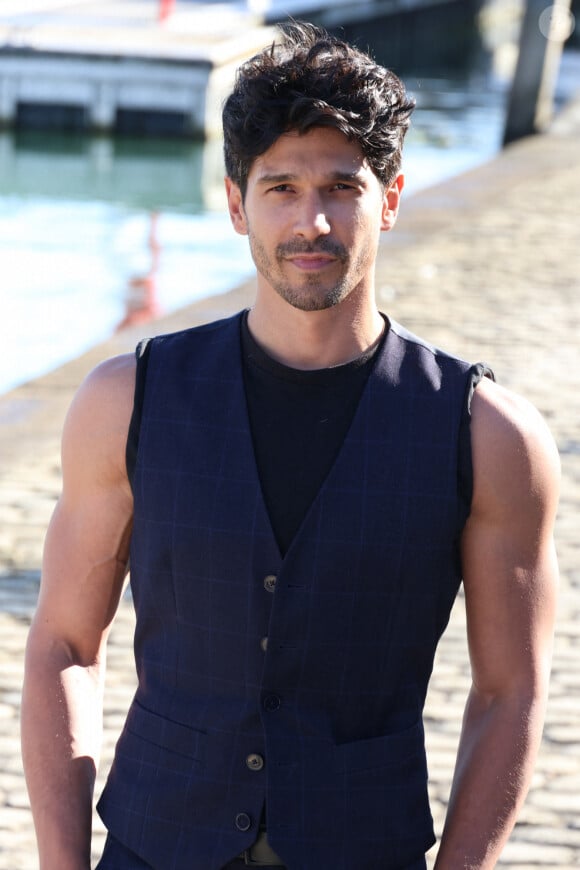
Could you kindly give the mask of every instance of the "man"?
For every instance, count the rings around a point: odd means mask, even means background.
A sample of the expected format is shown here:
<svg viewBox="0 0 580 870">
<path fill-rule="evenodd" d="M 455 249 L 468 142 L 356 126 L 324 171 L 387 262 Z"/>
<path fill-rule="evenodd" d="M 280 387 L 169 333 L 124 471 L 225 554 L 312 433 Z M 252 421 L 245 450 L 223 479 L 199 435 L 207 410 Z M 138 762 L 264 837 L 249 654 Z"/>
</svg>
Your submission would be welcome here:
<svg viewBox="0 0 580 870">
<path fill-rule="evenodd" d="M 395 224 L 402 189 L 401 148 L 413 106 L 398 78 L 353 48 L 308 25 L 291 24 L 277 45 L 243 65 L 224 111 L 227 198 L 234 229 L 248 237 L 258 273 L 255 305 L 236 317 L 154 340 L 139 347 L 137 363 L 128 355 L 106 362 L 90 375 L 72 404 L 63 435 L 63 491 L 49 529 L 38 609 L 30 632 L 23 706 L 24 757 L 43 870 L 89 868 L 92 789 L 96 770 L 106 637 L 121 594 L 129 557 L 137 622 L 135 648 L 139 684 L 98 809 L 109 831 L 100 870 L 216 870 L 251 865 L 308 870 L 422 869 L 434 838 L 427 797 L 422 711 L 435 649 L 461 581 L 465 585 L 472 678 L 438 868 L 493 868 L 525 795 L 541 733 L 548 679 L 557 574 L 552 536 L 558 484 L 558 460 L 552 439 L 532 407 L 494 383 L 484 365 L 471 366 L 422 342 L 376 310 L 373 281 L 379 237 Z"/>
</svg>

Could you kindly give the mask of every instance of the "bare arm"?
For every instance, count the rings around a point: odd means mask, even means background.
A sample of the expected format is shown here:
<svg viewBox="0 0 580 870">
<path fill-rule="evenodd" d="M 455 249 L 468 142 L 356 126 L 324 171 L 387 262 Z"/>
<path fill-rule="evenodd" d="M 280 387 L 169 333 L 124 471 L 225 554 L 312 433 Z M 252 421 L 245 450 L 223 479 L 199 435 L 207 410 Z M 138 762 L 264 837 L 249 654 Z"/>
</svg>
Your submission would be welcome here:
<svg viewBox="0 0 580 870">
<path fill-rule="evenodd" d="M 526 794 L 541 737 L 549 679 L 557 581 L 557 568 L 553 540 L 553 528 L 559 487 L 559 463 L 555 446 L 541 418 L 531 406 L 494 384 L 483 381 L 473 397 L 472 437 L 474 470 L 474 493 L 472 512 L 463 534 L 462 551 L 472 685 L 466 708 L 447 818 L 436 865 L 438 870 L 493 869 L 508 838 Z"/>
<path fill-rule="evenodd" d="M 134 388 L 134 360 L 127 355 L 105 362 L 83 383 L 69 411 L 63 434 L 63 491 L 52 518 L 46 538 L 39 603 L 28 638 L 22 708 L 22 741 L 24 766 L 38 841 L 41 870 L 82 870 L 90 867 L 90 845 L 93 789 L 100 747 L 102 692 L 107 634 L 118 604 L 126 572 L 133 503 L 125 469 L 124 456 Z"/>
</svg>

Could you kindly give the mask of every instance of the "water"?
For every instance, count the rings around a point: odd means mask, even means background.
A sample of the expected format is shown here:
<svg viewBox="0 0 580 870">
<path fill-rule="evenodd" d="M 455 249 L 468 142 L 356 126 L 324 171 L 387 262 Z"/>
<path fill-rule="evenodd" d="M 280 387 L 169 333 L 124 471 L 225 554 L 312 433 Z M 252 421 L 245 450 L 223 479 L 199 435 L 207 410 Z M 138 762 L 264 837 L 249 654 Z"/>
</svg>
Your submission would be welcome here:
<svg viewBox="0 0 580 870">
<path fill-rule="evenodd" d="M 220 145 L 177 142 L 118 141 L 43 134 L 0 135 L 0 188 L 1 342 L 0 393 L 52 369 L 108 337 L 126 323 L 144 321 L 208 295 L 226 292 L 254 272 L 245 238 L 234 234 L 226 211 Z M 407 84 L 419 102 L 405 151 L 406 195 L 465 170 L 492 157 L 500 147 L 505 99 L 504 89 L 485 86 L 480 82 L 454 84 L 448 81 L 407 79 Z"/>
<path fill-rule="evenodd" d="M 0 235 L 1 297 L 0 338 L 3 350 L 0 371 L 0 393 L 53 368 L 110 336 L 120 326 L 174 310 L 202 296 L 227 291 L 252 271 L 246 240 L 232 232 L 225 210 L 218 169 L 221 159 L 219 146 L 141 142 L 115 144 L 112 140 L 69 139 L 52 135 L 16 136 L 0 135 Z"/>
</svg>

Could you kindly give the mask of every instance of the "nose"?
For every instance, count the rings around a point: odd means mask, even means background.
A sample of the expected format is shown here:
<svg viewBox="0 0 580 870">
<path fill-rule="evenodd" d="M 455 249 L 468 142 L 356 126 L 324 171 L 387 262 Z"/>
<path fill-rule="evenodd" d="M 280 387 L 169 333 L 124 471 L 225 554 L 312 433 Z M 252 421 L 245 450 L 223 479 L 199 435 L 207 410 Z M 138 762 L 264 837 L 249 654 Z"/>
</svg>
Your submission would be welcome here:
<svg viewBox="0 0 580 870">
<path fill-rule="evenodd" d="M 312 240 L 324 235 L 328 235 L 331 231 L 330 220 L 322 198 L 317 194 L 303 196 L 297 206 L 297 212 L 294 227 L 295 234 L 307 239 Z"/>
</svg>

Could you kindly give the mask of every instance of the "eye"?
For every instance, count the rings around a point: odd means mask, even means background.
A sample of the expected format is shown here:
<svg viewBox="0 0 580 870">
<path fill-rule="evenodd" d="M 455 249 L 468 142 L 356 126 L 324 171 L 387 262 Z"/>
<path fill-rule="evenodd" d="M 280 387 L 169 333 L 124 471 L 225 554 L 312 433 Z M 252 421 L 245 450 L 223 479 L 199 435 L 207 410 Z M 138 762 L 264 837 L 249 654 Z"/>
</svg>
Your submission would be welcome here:
<svg viewBox="0 0 580 870">
<path fill-rule="evenodd" d="M 278 192 L 283 193 L 291 191 L 291 189 L 290 185 L 286 183 L 276 185 L 269 189 L 270 192 Z"/>
<path fill-rule="evenodd" d="M 347 190 L 355 190 L 355 189 L 354 185 L 344 182 L 337 182 L 333 187 L 334 190 L 342 191 Z"/>
</svg>

